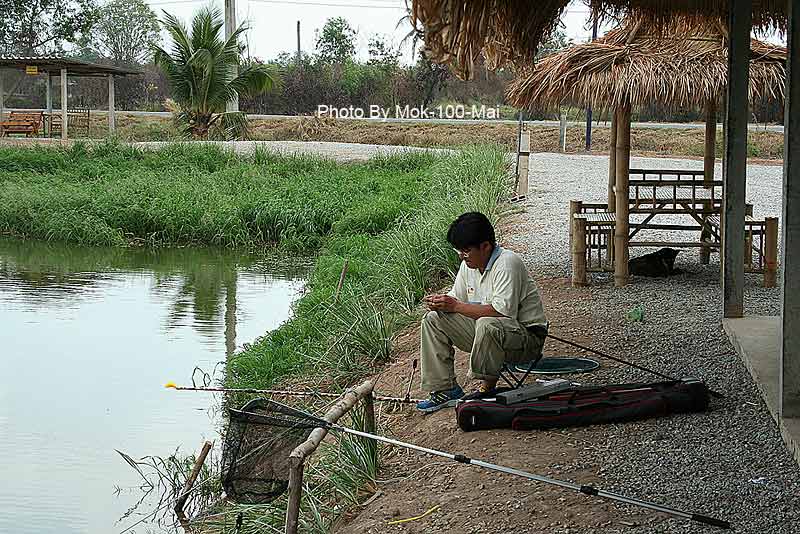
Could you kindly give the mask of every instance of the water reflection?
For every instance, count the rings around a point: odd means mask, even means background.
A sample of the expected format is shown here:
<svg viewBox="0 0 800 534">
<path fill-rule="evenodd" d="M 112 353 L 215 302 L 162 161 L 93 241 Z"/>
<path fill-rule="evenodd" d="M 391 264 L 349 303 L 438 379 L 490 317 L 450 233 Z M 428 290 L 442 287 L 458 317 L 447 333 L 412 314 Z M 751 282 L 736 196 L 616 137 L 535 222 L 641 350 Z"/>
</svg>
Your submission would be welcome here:
<svg viewBox="0 0 800 534">
<path fill-rule="evenodd" d="M 165 381 L 187 382 L 196 366 L 209 372 L 242 344 L 283 323 L 302 287 L 308 262 L 281 262 L 218 250 L 179 249 L 154 251 L 80 247 L 0 239 L 0 408 L 0 470 L 8 483 L 0 485 L 0 532 L 31 533 L 104 533 L 119 530 L 116 520 L 140 498 L 138 476 L 117 456 L 116 448 L 137 458 L 149 455 L 169 456 L 179 446 L 184 453 L 195 450 L 203 439 L 218 439 L 215 422 L 206 414 L 212 399 L 205 394 L 182 394 L 162 389 Z M 151 525 L 138 531 L 158 530 Z M 124 490 L 115 496 L 115 485 Z"/>
</svg>

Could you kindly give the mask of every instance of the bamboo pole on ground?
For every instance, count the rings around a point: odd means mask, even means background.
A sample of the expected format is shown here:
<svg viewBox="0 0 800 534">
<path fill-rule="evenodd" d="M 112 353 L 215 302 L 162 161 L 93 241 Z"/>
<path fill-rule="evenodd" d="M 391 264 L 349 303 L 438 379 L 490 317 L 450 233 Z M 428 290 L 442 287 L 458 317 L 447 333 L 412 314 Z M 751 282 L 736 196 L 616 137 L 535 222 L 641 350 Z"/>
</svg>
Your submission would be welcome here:
<svg viewBox="0 0 800 534">
<path fill-rule="evenodd" d="M 615 267 L 614 271 L 615 287 L 621 287 L 627 285 L 629 278 L 628 264 L 629 254 L 628 243 L 629 237 L 629 185 L 630 151 L 631 105 L 627 104 L 618 109 L 617 119 L 616 160 L 616 213 L 614 257 Z"/>
<path fill-rule="evenodd" d="M 616 180 L 616 153 L 617 131 L 617 124 L 616 109 L 611 114 L 610 140 L 609 157 L 608 188 L 607 195 L 608 203 L 607 210 L 611 212 L 616 212 L 616 206 L 615 190 Z"/>
</svg>

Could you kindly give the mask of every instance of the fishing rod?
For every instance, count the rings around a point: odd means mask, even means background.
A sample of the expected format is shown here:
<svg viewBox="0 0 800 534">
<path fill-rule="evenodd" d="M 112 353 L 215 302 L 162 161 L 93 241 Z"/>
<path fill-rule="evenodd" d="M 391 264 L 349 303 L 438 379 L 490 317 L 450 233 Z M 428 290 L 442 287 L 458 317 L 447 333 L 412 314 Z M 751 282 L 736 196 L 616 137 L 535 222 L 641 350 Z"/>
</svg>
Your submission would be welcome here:
<svg viewBox="0 0 800 534">
<path fill-rule="evenodd" d="M 669 375 L 660 372 L 637 364 L 602 352 L 567 340 L 548 333 L 546 336 L 555 340 L 571 346 L 594 354 L 601 357 L 624 364 L 637 369 L 654 375 L 667 380 L 675 382 L 681 381 Z M 723 394 L 710 389 L 708 391 L 710 395 L 716 398 L 724 398 Z"/>
<path fill-rule="evenodd" d="M 165 388 L 181 391 L 193 391 L 217 393 L 237 393 L 260 394 L 280 396 L 312 397 L 313 396 L 327 398 L 340 398 L 342 394 L 307 390 L 305 391 L 282 390 L 243 388 L 200 387 L 190 386 L 179 386 L 172 382 L 168 382 L 165 386 Z M 381 402 L 415 403 L 421 402 L 421 400 L 410 398 L 407 391 L 406 397 L 396 397 L 380 395 L 374 395 L 373 400 Z"/>
<path fill-rule="evenodd" d="M 596 496 L 659 512 L 693 521 L 726 529 L 731 528 L 728 521 L 678 509 L 604 490 L 591 485 L 583 485 L 552 478 L 505 466 L 494 464 L 460 454 L 456 454 L 428 448 L 382 436 L 361 431 L 329 422 L 324 419 L 299 409 L 291 407 L 275 401 L 265 399 L 268 409 L 277 415 L 272 415 L 231 409 L 230 411 L 251 423 L 275 426 L 298 428 L 321 428 L 333 430 L 448 459 L 460 463 L 480 467 L 579 492 L 588 496 Z"/>
</svg>

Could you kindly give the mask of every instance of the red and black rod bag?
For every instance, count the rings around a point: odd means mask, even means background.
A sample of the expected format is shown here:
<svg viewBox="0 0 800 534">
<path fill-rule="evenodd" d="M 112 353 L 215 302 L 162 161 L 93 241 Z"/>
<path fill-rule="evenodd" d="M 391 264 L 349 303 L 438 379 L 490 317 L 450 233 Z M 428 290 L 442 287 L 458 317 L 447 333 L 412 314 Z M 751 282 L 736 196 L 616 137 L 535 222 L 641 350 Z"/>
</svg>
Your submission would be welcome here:
<svg viewBox="0 0 800 534">
<path fill-rule="evenodd" d="M 687 379 L 682 381 L 594 386 L 578 386 L 537 399 L 510 405 L 503 405 L 489 400 L 473 400 L 460 403 L 456 408 L 458 426 L 465 431 L 510 428 L 516 430 L 529 430 L 620 422 L 663 416 L 670 414 L 705 411 L 709 404 L 709 394 L 707 386 L 701 380 Z"/>
</svg>

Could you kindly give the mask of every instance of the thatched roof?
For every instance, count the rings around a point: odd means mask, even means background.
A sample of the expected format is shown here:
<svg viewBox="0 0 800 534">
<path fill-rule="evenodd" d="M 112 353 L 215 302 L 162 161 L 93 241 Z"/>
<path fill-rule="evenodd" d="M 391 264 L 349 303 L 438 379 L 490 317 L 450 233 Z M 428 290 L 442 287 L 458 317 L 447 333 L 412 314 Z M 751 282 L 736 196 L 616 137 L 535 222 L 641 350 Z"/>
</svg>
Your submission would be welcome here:
<svg viewBox="0 0 800 534">
<path fill-rule="evenodd" d="M 597 109 L 609 109 L 628 102 L 634 106 L 657 102 L 676 107 L 693 107 L 702 109 L 709 100 L 716 101 L 727 84 L 727 29 L 720 20 L 678 16 L 669 20 L 666 25 L 655 28 L 640 18 L 630 17 L 620 26 L 594 42 L 576 45 L 542 59 L 533 68 L 520 71 L 508 90 L 509 101 L 514 105 L 531 109 L 551 109 L 563 105 L 591 106 Z M 752 39 L 749 90 L 751 102 L 765 97 L 782 101 L 784 93 L 786 48 Z"/>
<path fill-rule="evenodd" d="M 554 29 L 570 0 L 412 0 L 412 23 L 424 32 L 426 48 L 433 61 L 448 64 L 457 75 L 464 78 L 471 78 L 473 65 L 482 52 L 490 69 L 508 63 L 519 65 L 532 62 L 541 40 Z M 648 18 L 657 25 L 662 25 L 673 15 L 697 15 L 725 20 L 730 0 L 584 0 L 602 18 L 618 18 L 627 13 L 634 13 Z M 788 0 L 752 0 L 753 27 L 765 29 L 784 28 L 786 23 Z"/>
</svg>

